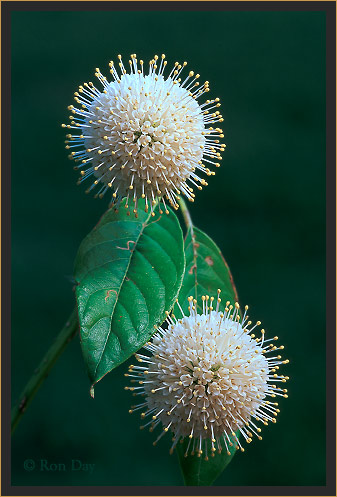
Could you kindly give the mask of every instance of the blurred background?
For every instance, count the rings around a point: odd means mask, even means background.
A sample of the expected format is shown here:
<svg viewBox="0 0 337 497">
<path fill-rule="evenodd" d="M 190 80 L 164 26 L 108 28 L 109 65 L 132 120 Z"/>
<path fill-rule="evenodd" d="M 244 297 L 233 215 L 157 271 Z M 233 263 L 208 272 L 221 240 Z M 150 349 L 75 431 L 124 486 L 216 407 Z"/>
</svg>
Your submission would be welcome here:
<svg viewBox="0 0 337 497">
<path fill-rule="evenodd" d="M 188 61 L 188 66 L 210 82 L 210 96 L 221 98 L 226 148 L 221 167 L 190 208 L 195 223 L 219 245 L 232 271 L 242 305 L 250 304 L 252 318 L 261 320 L 266 331 L 279 336 L 286 349 L 289 399 L 281 399 L 278 423 L 263 428 L 263 441 L 254 440 L 244 453 L 237 454 L 216 485 L 325 485 L 325 13 L 313 12 L 40 12 L 13 12 L 12 17 L 12 381 L 12 404 L 70 314 L 74 304 L 72 276 L 73 263 L 79 243 L 107 208 L 109 199 L 97 200 L 83 193 L 87 186 L 76 187 L 77 176 L 64 148 L 65 133 L 60 124 L 66 121 L 77 85 L 93 80 L 95 66 L 108 76 L 108 63 L 120 53 L 128 60 L 130 52 L 145 60 L 164 52 L 169 63 Z M 140 417 L 127 414 L 133 397 L 125 391 L 127 363 L 104 378 L 95 388 L 95 401 L 89 397 L 89 384 L 77 335 L 59 360 L 20 423 L 12 441 L 12 485 L 182 485 L 177 458 L 168 454 L 169 441 L 164 438 L 157 447 L 153 447 L 154 434 L 139 430 Z M 24 471 L 25 459 L 65 465 L 67 471 Z M 93 471 L 70 471 L 71 459 L 96 465 Z"/>
</svg>

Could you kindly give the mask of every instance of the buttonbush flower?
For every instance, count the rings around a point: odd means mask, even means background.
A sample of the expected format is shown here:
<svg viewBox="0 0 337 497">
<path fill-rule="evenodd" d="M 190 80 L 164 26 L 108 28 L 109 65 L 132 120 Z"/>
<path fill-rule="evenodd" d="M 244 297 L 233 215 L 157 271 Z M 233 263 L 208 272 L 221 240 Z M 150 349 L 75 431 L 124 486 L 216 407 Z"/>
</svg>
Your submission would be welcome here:
<svg viewBox="0 0 337 497">
<path fill-rule="evenodd" d="M 137 386 L 125 387 L 138 395 L 145 396 L 145 401 L 133 407 L 130 411 L 143 410 L 141 417 L 150 419 L 143 427 L 150 426 L 150 431 L 161 424 L 163 429 L 154 444 L 170 429 L 174 435 L 171 453 L 181 438 L 190 437 L 185 456 L 191 451 L 199 456 L 204 453 L 207 461 L 209 447 L 211 455 L 224 449 L 230 454 L 229 449 L 233 444 L 244 452 L 243 441 L 250 443 L 254 434 L 261 441 L 259 424 L 275 423 L 278 410 L 277 397 L 287 397 L 287 390 L 278 386 L 289 378 L 279 374 L 279 366 L 290 361 L 282 359 L 278 352 L 285 347 L 273 345 L 278 338 L 265 339 L 265 332 L 262 328 L 258 339 L 253 332 L 261 323 L 252 324 L 247 315 L 247 305 L 241 318 L 239 304 L 231 305 L 228 301 L 224 312 L 219 311 L 220 299 L 218 290 L 217 306 L 213 308 L 214 297 L 202 296 L 202 315 L 196 311 L 196 300 L 189 298 L 189 315 L 177 320 L 174 316 L 167 313 L 167 330 L 159 327 L 151 342 L 144 347 L 153 355 L 136 354 L 138 361 L 143 364 L 130 366 L 129 375 Z"/>
<path fill-rule="evenodd" d="M 215 174 L 209 167 L 218 165 L 225 147 L 218 139 L 223 138 L 223 131 L 213 124 L 224 121 L 218 109 L 220 104 L 217 98 L 200 103 L 200 99 L 209 91 L 209 82 L 199 85 L 199 74 L 190 71 L 183 77 L 183 70 L 187 63 L 180 64 L 176 62 L 166 77 L 165 72 L 167 64 L 164 53 L 160 59 L 157 55 L 150 61 L 147 74 L 142 60 L 138 61 L 135 54 L 131 54 L 128 73 L 119 54 L 118 68 L 110 61 L 111 82 L 96 68 L 95 75 L 101 85 L 100 90 L 91 82 L 82 84 L 74 95 L 78 107 L 69 105 L 71 124 L 62 126 L 75 131 L 67 135 L 66 147 L 70 152 L 70 156 L 77 164 L 74 169 L 81 169 L 79 183 L 94 175 L 94 181 L 87 192 L 97 187 L 96 196 L 101 197 L 111 188 L 113 195 L 113 203 L 118 205 L 121 198 L 127 197 L 125 207 L 129 208 L 129 201 L 136 214 L 139 197 L 145 199 L 145 210 L 152 209 L 158 198 L 167 213 L 166 201 L 177 210 L 179 194 L 184 194 L 190 201 L 194 200 L 193 186 L 200 190 L 207 182 L 198 175 L 204 173 L 209 176 Z"/>
</svg>

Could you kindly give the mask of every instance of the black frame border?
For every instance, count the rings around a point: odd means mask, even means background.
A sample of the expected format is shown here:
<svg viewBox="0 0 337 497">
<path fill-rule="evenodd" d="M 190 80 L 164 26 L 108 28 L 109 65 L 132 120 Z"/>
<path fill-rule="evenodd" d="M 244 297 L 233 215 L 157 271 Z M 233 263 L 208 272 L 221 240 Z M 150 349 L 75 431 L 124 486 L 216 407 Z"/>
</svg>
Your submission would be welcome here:
<svg viewBox="0 0 337 497">
<path fill-rule="evenodd" d="M 336 315 L 334 311 L 336 307 L 336 114 L 336 1 L 330 1 L 192 1 L 34 1 L 1 1 L 1 60 L 2 80 L 1 93 L 3 109 L 2 114 L 1 160 L 2 168 L 1 212 L 2 254 L 2 318 L 1 322 L 2 336 L 1 367 L 2 383 L 1 387 L 2 413 L 1 427 L 2 435 L 1 453 L 2 457 L 2 482 L 1 495 L 16 496 L 68 495 L 91 496 L 120 495 L 223 495 L 242 496 L 246 495 L 259 496 L 273 495 L 278 496 L 336 496 Z M 326 421 L 327 425 L 326 450 L 327 461 L 326 486 L 265 486 L 261 487 L 233 486 L 195 487 L 171 486 L 162 487 L 148 486 L 16 486 L 11 486 L 11 451 L 10 426 L 11 412 L 10 377 L 11 363 L 10 356 L 11 262 L 11 154 L 10 148 L 11 106 L 11 11 L 40 11 L 48 11 L 236 11 L 324 11 L 326 15 L 326 202 L 326 273 L 327 363 L 326 368 L 327 410 Z"/>
</svg>

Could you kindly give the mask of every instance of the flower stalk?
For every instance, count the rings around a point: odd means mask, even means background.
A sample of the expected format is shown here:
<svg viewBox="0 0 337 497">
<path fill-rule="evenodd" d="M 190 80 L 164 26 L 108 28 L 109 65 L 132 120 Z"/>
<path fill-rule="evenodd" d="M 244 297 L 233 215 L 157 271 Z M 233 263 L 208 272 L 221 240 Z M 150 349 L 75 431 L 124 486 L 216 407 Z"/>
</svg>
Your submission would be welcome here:
<svg viewBox="0 0 337 497">
<path fill-rule="evenodd" d="M 182 214 L 186 227 L 191 230 L 193 236 L 193 223 L 188 209 L 186 203 L 183 198 L 180 197 L 178 201 L 181 209 Z"/>
<path fill-rule="evenodd" d="M 18 403 L 12 408 L 11 425 L 11 433 L 13 434 L 16 428 L 27 408 L 33 399 L 39 388 L 47 377 L 52 368 L 66 347 L 75 335 L 78 330 L 78 320 L 77 309 L 75 307 L 64 326 L 59 333 L 54 342 L 49 349 L 38 367 L 34 372 L 20 396 Z"/>
</svg>

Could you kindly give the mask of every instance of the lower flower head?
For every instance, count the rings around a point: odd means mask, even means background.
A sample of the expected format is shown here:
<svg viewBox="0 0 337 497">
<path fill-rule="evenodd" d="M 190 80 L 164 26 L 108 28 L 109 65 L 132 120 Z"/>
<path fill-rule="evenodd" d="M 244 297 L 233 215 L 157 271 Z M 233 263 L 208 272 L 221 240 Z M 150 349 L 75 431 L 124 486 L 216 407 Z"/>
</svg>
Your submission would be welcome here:
<svg viewBox="0 0 337 497">
<path fill-rule="evenodd" d="M 157 440 L 170 429 L 175 435 L 172 451 L 180 439 L 190 437 L 186 454 L 191 450 L 200 454 L 207 449 L 207 440 L 211 441 L 211 453 L 224 448 L 229 452 L 229 447 L 234 444 L 243 451 L 239 436 L 249 444 L 254 434 L 261 440 L 259 423 L 267 425 L 270 421 L 274 423 L 279 410 L 278 403 L 274 401 L 278 396 L 287 397 L 287 390 L 276 385 L 285 382 L 289 378 L 278 374 L 279 365 L 289 362 L 278 355 L 283 346 L 273 345 L 277 337 L 265 340 L 265 333 L 262 328 L 260 337 L 256 338 L 253 330 L 262 324 L 258 321 L 254 326 L 247 318 L 247 305 L 241 318 L 238 302 L 233 306 L 227 301 L 224 313 L 218 309 L 221 301 L 218 290 L 217 306 L 213 308 L 214 298 L 202 297 L 203 309 L 202 315 L 196 312 L 196 300 L 190 297 L 190 315 L 178 320 L 173 316 L 167 316 L 167 330 L 159 328 L 152 341 L 144 347 L 152 353 L 150 357 L 140 354 L 136 355 L 138 361 L 145 364 L 140 366 L 130 366 L 129 375 L 142 386 L 126 387 L 139 395 L 145 396 L 145 401 L 131 410 L 143 409 L 142 418 L 151 418 L 145 426 L 151 426 L 151 430 L 161 423 L 164 429 Z"/>
</svg>

